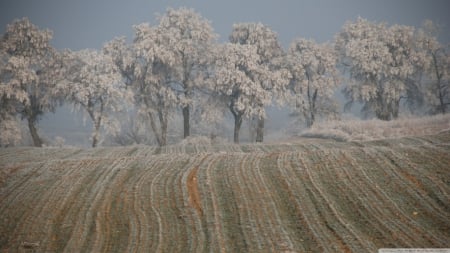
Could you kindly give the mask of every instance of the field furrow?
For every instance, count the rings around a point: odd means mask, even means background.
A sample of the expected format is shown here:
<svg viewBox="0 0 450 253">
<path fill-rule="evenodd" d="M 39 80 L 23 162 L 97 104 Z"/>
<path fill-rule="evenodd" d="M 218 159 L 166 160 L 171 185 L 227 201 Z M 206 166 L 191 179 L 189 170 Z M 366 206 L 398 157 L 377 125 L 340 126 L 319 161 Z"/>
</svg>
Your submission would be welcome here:
<svg viewBox="0 0 450 253">
<path fill-rule="evenodd" d="M 339 142 L 331 140 L 301 139 L 288 143 L 229 145 L 208 145 L 192 144 L 174 145 L 161 148 L 141 146 L 89 149 L 65 148 L 0 148 L 0 252 L 374 252 L 383 247 L 450 248 L 450 131 L 434 135 L 360 142 Z"/>
<path fill-rule="evenodd" d="M 260 187 L 262 192 L 265 194 L 265 198 L 260 199 L 266 204 L 267 208 L 265 208 L 266 214 L 264 218 L 270 222 L 270 230 L 269 228 L 270 235 L 269 235 L 275 247 L 274 250 L 280 252 L 287 251 L 291 251 L 295 249 L 294 245 L 285 227 L 283 220 L 286 220 L 290 217 L 282 216 L 278 210 L 281 205 L 278 201 L 279 196 L 275 194 L 277 187 L 272 185 L 270 182 L 270 177 L 266 174 L 268 170 L 281 169 L 276 167 L 267 167 L 267 155 L 258 157 L 259 158 L 254 161 L 254 165 L 256 174 L 254 176 L 259 179 L 260 184 L 254 187 Z M 269 154 L 270 157 L 273 154 Z"/>
<path fill-rule="evenodd" d="M 249 225 L 256 226 L 256 222 L 251 221 L 243 213 L 240 205 L 243 197 L 247 201 L 250 196 L 245 195 L 245 191 L 240 191 L 237 189 L 238 181 L 237 175 L 235 173 L 239 171 L 242 164 L 246 162 L 245 155 L 238 155 L 233 157 L 233 161 L 227 162 L 229 161 L 220 160 L 221 162 L 225 162 L 225 164 L 221 163 L 211 170 L 210 178 L 216 196 L 212 197 L 218 200 L 213 202 L 215 202 L 215 211 L 216 215 L 215 222 L 219 224 L 217 227 L 219 231 L 218 238 L 221 252 L 233 252 L 240 249 L 247 252 L 252 252 L 248 247 L 249 240 L 245 232 L 248 228 Z M 241 188 L 246 185 L 239 184 Z"/>
<path fill-rule="evenodd" d="M 189 249 L 190 252 L 205 252 L 210 243 L 208 223 L 208 216 L 213 213 L 209 209 L 211 205 L 209 197 L 209 189 L 207 188 L 206 175 L 209 167 L 214 163 L 218 156 L 209 155 L 205 155 L 199 164 L 186 169 L 180 179 L 181 180 L 180 189 L 183 194 L 183 198 L 179 205 L 184 208 L 178 218 L 178 219 L 182 220 L 186 227 L 185 227 L 188 238 L 188 246 L 184 249 Z"/>
<path fill-rule="evenodd" d="M 233 192 L 236 195 L 240 195 L 245 198 L 244 205 L 238 205 L 238 213 L 243 213 L 242 217 L 248 217 L 246 218 L 241 218 L 241 222 L 251 224 L 253 230 L 248 235 L 246 242 L 247 244 L 252 245 L 256 242 L 259 250 L 264 249 L 269 250 L 273 250 L 274 246 L 269 230 L 264 228 L 273 228 L 268 216 L 265 215 L 268 207 L 265 205 L 264 200 L 268 198 L 267 192 L 263 190 L 262 191 L 260 178 L 256 176 L 256 160 L 261 158 L 261 154 L 259 152 L 245 154 L 235 171 L 236 173 L 234 178 L 231 178 L 232 182 L 230 190 L 234 190 L 238 187 L 234 185 L 241 185 L 241 190 Z M 266 238 L 265 240 L 261 240 L 261 238 Z"/>
<path fill-rule="evenodd" d="M 331 152 L 321 154 L 328 159 L 321 165 L 323 169 L 312 169 L 307 171 L 316 186 L 325 198 L 333 214 L 339 222 L 340 226 L 344 226 L 346 231 L 343 237 L 346 243 L 353 251 L 357 252 L 370 251 L 376 249 L 373 241 L 362 232 L 358 226 L 360 224 L 365 227 L 369 222 L 373 222 L 373 219 L 368 219 L 366 212 L 371 211 L 358 204 L 360 190 L 353 184 L 359 179 L 352 175 L 349 176 L 348 172 L 354 170 L 354 164 L 350 163 L 345 157 L 345 151 L 339 150 L 334 150 Z"/>
<path fill-rule="evenodd" d="M 343 153 L 341 159 L 350 164 L 351 169 L 345 169 L 340 171 L 336 176 L 344 186 L 348 186 L 340 194 L 348 194 L 353 203 L 350 202 L 353 207 L 348 214 L 348 218 L 354 216 L 351 212 L 357 209 L 359 219 L 363 219 L 371 226 L 360 226 L 361 233 L 367 238 L 374 238 L 373 242 L 379 245 L 371 250 L 381 246 L 388 247 L 391 242 L 391 238 L 395 237 L 402 229 L 402 222 L 398 219 L 400 210 L 397 210 L 390 200 L 385 196 L 379 186 L 364 175 L 365 171 L 374 169 L 370 165 L 363 167 L 354 162 L 348 157 L 347 153 Z M 405 243 L 402 238 L 395 238 L 395 243 Z M 362 155 L 359 151 L 355 155 Z M 394 219 L 389 219 L 385 217 L 394 217 Z M 385 237 L 384 234 L 391 235 Z M 381 242 L 385 243 L 384 246 Z"/>
<path fill-rule="evenodd" d="M 295 242 L 294 249 L 309 252 L 323 248 L 322 247 L 318 238 L 319 235 L 314 223 L 312 221 L 310 210 L 302 198 L 306 196 L 307 192 L 304 188 L 298 185 L 300 181 L 304 179 L 302 175 L 305 168 L 301 166 L 298 162 L 300 158 L 298 155 L 303 153 L 291 152 L 289 153 L 282 153 L 277 155 L 277 161 L 276 161 L 278 170 L 268 170 L 274 191 L 278 196 L 278 200 L 280 201 L 279 210 L 284 212 L 284 219 L 285 227 L 289 229 L 289 233 L 291 236 L 291 241 Z"/>
<path fill-rule="evenodd" d="M 392 155 L 392 151 L 387 152 L 371 152 L 378 155 L 372 159 L 378 163 L 382 164 L 385 174 L 390 175 L 388 183 L 381 187 L 380 190 L 387 198 L 390 202 L 389 206 L 394 207 L 401 213 L 404 219 L 401 224 L 406 227 L 404 231 L 406 237 L 410 237 L 410 244 L 434 245 L 445 242 L 433 235 L 435 233 L 429 233 L 430 229 L 422 226 L 417 223 L 421 220 L 420 216 L 427 217 L 431 217 L 436 223 L 435 228 L 441 227 L 437 224 L 447 224 L 444 220 L 448 220 L 448 213 L 439 209 L 435 202 L 412 181 L 411 177 L 406 176 L 400 172 L 403 168 L 407 168 L 410 172 L 414 168 L 406 163 L 407 159 L 403 159 L 401 164 L 395 161 Z M 409 231 L 414 230 L 423 235 L 421 238 L 412 237 Z M 374 175 L 364 174 L 368 178 Z M 401 210 L 398 206 L 403 206 Z M 419 212 L 422 215 L 418 216 Z M 435 234 L 440 236 L 440 233 Z"/>
<path fill-rule="evenodd" d="M 333 185 L 332 182 L 323 180 L 324 172 L 332 172 L 335 166 L 339 166 L 337 161 L 333 159 L 333 155 L 337 150 L 331 150 L 331 152 L 316 152 L 318 157 L 328 157 L 327 162 L 317 163 L 316 161 L 316 166 L 309 166 L 305 171 L 310 182 L 314 189 L 319 195 L 321 201 L 325 205 L 328 224 L 327 226 L 333 231 L 338 239 L 340 248 L 339 251 L 346 252 L 356 251 L 355 252 L 367 250 L 370 246 L 359 237 L 359 233 L 349 224 L 349 220 L 343 217 L 336 207 L 347 203 L 345 202 L 336 202 L 330 195 L 330 191 L 334 191 L 337 189 L 329 186 Z M 328 161 L 332 163 L 334 167 L 330 167 Z M 329 176 L 329 180 L 334 178 Z M 314 154 L 310 157 L 316 157 Z M 346 192 L 342 192 L 342 194 L 346 194 Z"/>
<path fill-rule="evenodd" d="M 182 159 L 172 159 L 177 162 L 171 162 L 165 166 L 165 175 L 161 179 L 160 185 L 164 191 L 158 195 L 160 211 L 162 215 L 164 240 L 171 240 L 162 242 L 166 247 L 161 252 L 179 252 L 189 247 L 189 242 L 184 220 L 180 216 L 184 215 L 187 206 L 184 206 L 184 196 L 181 187 L 187 187 L 187 182 L 182 180 L 184 172 L 198 167 L 204 159 L 204 155 L 195 155 L 191 156 L 186 156 Z M 199 208 L 201 208 L 200 197 L 197 203 Z M 172 235 L 170 237 L 165 235 Z"/>
<path fill-rule="evenodd" d="M 302 180 L 301 186 L 306 193 L 307 198 L 303 198 L 306 204 L 306 207 L 314 221 L 313 223 L 317 232 L 319 237 L 322 237 L 321 246 L 325 252 L 347 252 L 351 250 L 344 239 L 344 236 L 347 236 L 348 232 L 342 224 L 340 224 L 328 202 L 329 202 L 318 187 L 311 176 L 311 171 L 318 170 L 322 170 L 322 164 L 315 159 L 318 151 L 316 151 L 308 156 L 308 159 L 302 157 L 300 161 L 303 165 L 303 169 L 301 174 Z"/>
<path fill-rule="evenodd" d="M 204 217 L 199 220 L 200 227 L 196 226 L 197 229 L 202 229 L 198 241 L 199 245 L 192 252 L 225 252 L 225 244 L 222 225 L 221 210 L 219 208 L 217 187 L 214 182 L 213 173 L 215 168 L 223 168 L 221 165 L 227 158 L 219 155 L 215 155 L 213 156 L 209 156 L 209 159 L 203 163 L 198 176 L 199 183 L 198 187 L 202 200 L 202 206 Z"/>
<path fill-rule="evenodd" d="M 423 230 L 418 226 L 412 217 L 415 213 L 404 209 L 405 205 L 401 203 L 408 194 L 401 191 L 405 188 L 405 183 L 400 180 L 396 180 L 395 176 L 397 167 L 388 160 L 378 156 L 376 151 L 370 151 L 364 150 L 364 152 L 348 156 L 347 159 L 359 158 L 372 165 L 365 168 L 357 165 L 351 175 L 347 171 L 347 177 L 352 177 L 352 181 L 358 184 L 358 191 L 363 198 L 360 202 L 370 210 L 370 214 L 376 216 L 375 220 L 381 225 L 379 234 L 389 231 L 391 236 L 382 237 L 378 246 L 389 247 L 412 247 L 424 238 L 428 238 L 427 231 Z M 411 231 L 424 235 L 420 238 L 416 238 Z M 359 164 L 358 160 L 354 160 L 353 164 Z M 426 202 L 424 202 L 422 207 L 427 206 Z M 420 244 L 426 243 L 423 240 Z M 354 179 L 359 177 L 359 181 Z M 366 200 L 371 198 L 371 202 Z"/>
</svg>

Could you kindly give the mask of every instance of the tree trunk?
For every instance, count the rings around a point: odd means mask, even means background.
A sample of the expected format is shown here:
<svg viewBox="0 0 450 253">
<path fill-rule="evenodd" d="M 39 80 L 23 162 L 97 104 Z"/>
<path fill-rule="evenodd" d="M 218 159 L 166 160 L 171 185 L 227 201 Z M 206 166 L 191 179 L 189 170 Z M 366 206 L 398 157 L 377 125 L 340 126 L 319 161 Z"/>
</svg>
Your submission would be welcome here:
<svg viewBox="0 0 450 253">
<path fill-rule="evenodd" d="M 392 117 L 393 119 L 397 119 L 399 115 L 400 100 L 396 100 L 392 102 Z"/>
<path fill-rule="evenodd" d="M 262 117 L 258 117 L 257 121 L 256 138 L 256 142 L 263 142 L 264 134 L 264 127 L 265 119 Z"/>
<path fill-rule="evenodd" d="M 184 138 L 188 138 L 186 137 L 190 136 L 190 108 L 188 104 L 187 106 L 186 106 L 182 108 L 183 116 L 184 135 Z"/>
<path fill-rule="evenodd" d="M 376 104 L 375 113 L 377 118 L 381 120 L 387 121 L 391 120 L 392 108 L 392 102 L 387 102 L 383 95 L 381 94 L 383 94 L 382 90 L 381 90 L 377 92 Z"/>
<path fill-rule="evenodd" d="M 94 128 L 95 126 L 93 138 L 92 147 L 93 148 L 97 147 L 99 139 L 99 135 L 101 120 L 101 118 L 100 118 L 95 122 L 94 123 Z"/>
<path fill-rule="evenodd" d="M 93 148 L 97 147 L 98 143 L 98 132 L 96 129 L 93 137 L 92 148 Z"/>
<path fill-rule="evenodd" d="M 155 136 L 157 142 L 159 147 L 165 146 L 167 143 L 167 125 L 165 128 L 161 123 L 161 121 L 160 120 L 161 132 L 158 130 L 153 114 L 154 113 L 149 112 L 148 115 L 150 119 L 150 125 Z"/>
<path fill-rule="evenodd" d="M 165 126 L 161 128 L 161 139 L 159 144 L 162 148 L 162 146 L 166 146 L 167 144 L 167 126 Z"/>
<path fill-rule="evenodd" d="M 26 120 L 28 120 L 28 125 L 31 136 L 33 141 L 33 145 L 36 147 L 42 147 L 42 141 L 38 134 L 37 130 L 35 126 L 35 122 L 37 122 L 32 118 L 30 117 Z"/>
<path fill-rule="evenodd" d="M 94 124 L 94 131 L 92 144 L 92 148 L 93 148 L 97 147 L 99 139 L 100 129 L 102 121 L 102 117 L 104 109 L 104 104 L 102 99 L 100 99 L 100 110 L 99 115 L 96 119 L 95 114 L 93 109 L 93 105 L 89 102 L 88 104 L 88 108 L 87 110 Z"/>
<path fill-rule="evenodd" d="M 376 117 L 381 120 L 385 121 L 389 121 L 390 120 L 390 116 L 388 112 L 382 108 L 383 109 L 378 109 L 375 114 L 376 114 Z"/>
<path fill-rule="evenodd" d="M 161 133 L 161 139 L 160 146 L 164 146 L 167 145 L 167 138 L 168 120 L 168 112 L 167 110 L 161 111 L 163 110 L 158 110 L 158 114 L 160 123 Z"/>
<path fill-rule="evenodd" d="M 440 108 L 441 114 L 446 114 L 446 109 L 447 105 L 444 101 L 444 96 L 440 87 L 439 88 L 439 94 Z"/>
<path fill-rule="evenodd" d="M 256 137 L 257 121 L 257 117 L 253 117 L 249 119 L 248 120 L 248 127 L 249 133 L 248 131 L 249 136 L 249 140 L 250 142 L 254 142 L 256 141 Z"/>
<path fill-rule="evenodd" d="M 441 86 L 442 72 L 439 71 L 437 60 L 436 53 L 434 53 L 432 54 L 433 58 L 433 63 L 436 76 L 437 80 L 436 86 L 437 86 L 440 105 L 439 111 L 443 114 L 447 113 L 446 112 L 446 106 L 447 106 L 444 102 L 444 96 L 443 91 Z"/>
<path fill-rule="evenodd" d="M 309 128 L 311 128 L 315 121 L 315 116 L 314 111 L 311 111 L 313 110 L 309 108 L 309 111 L 305 112 L 304 115 L 306 123 L 306 127 Z"/>
<path fill-rule="evenodd" d="M 235 121 L 234 128 L 234 142 L 235 144 L 239 144 L 239 133 L 242 123 L 242 115 L 237 114 L 233 114 L 234 116 Z"/>
<path fill-rule="evenodd" d="M 317 98 L 318 90 L 319 89 L 315 89 L 312 96 L 310 93 L 310 88 L 308 84 L 308 91 L 309 109 L 309 117 L 308 115 L 306 120 L 307 126 L 307 128 L 311 128 L 315 121 L 315 114 L 316 110 L 315 107 Z"/>
</svg>

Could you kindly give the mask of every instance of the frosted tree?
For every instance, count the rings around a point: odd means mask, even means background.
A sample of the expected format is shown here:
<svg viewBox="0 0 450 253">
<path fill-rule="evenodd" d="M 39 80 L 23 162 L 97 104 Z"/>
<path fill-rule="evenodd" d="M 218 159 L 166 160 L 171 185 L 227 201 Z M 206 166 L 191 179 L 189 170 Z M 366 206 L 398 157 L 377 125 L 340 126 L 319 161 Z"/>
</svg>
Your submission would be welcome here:
<svg viewBox="0 0 450 253">
<path fill-rule="evenodd" d="M 3 106 L 2 104 L 2 109 L 0 112 L 0 147 L 5 147 L 17 145 L 20 141 L 21 140 L 21 136 L 20 123 L 15 115 L 3 110 Z M 5 102 L 3 100 L 3 98 L 1 102 Z"/>
<path fill-rule="evenodd" d="M 67 81 L 58 84 L 59 93 L 64 95 L 67 100 L 71 102 L 76 110 L 83 111 L 91 119 L 93 124 L 92 141 L 92 147 L 96 147 L 100 140 L 101 129 L 103 129 L 108 133 L 113 133 L 119 131 L 120 126 L 118 121 L 114 118 L 114 113 L 127 109 L 128 104 L 132 103 L 133 97 L 131 91 L 127 89 L 117 68 L 110 57 L 97 51 L 87 49 L 75 52 L 69 51 L 65 52 L 66 69 L 65 73 Z"/>
<path fill-rule="evenodd" d="M 281 46 L 279 44 L 276 33 L 274 32 L 268 27 L 260 23 L 241 23 L 233 25 L 233 29 L 229 39 L 231 43 L 246 45 L 255 45 L 259 58 L 256 64 L 266 67 L 269 75 L 271 72 L 275 75 L 279 75 L 281 73 L 277 73 L 277 66 L 276 62 L 278 62 L 283 53 Z M 267 81 L 268 79 L 254 79 L 254 82 L 258 83 L 262 88 L 272 92 L 268 94 L 275 94 L 275 90 L 280 89 L 279 84 L 281 83 L 272 83 Z M 265 114 L 263 115 L 259 115 L 256 130 L 256 142 L 263 142 L 264 130 L 264 124 Z M 266 105 L 261 104 L 256 106 L 262 107 Z M 264 111 L 264 107 L 258 110 Z M 273 79 L 275 78 L 268 78 Z"/>
<path fill-rule="evenodd" d="M 117 68 L 126 86 L 133 91 L 134 101 L 135 103 L 133 108 L 130 108 L 134 113 L 125 112 L 118 115 L 121 123 L 121 131 L 110 135 L 111 141 L 116 144 L 123 145 L 128 145 L 134 143 L 138 144 L 146 142 L 150 139 L 147 132 L 147 125 L 145 121 L 148 120 L 148 116 L 143 113 L 143 110 L 137 111 L 140 107 L 145 107 L 144 103 L 142 103 L 136 98 L 142 98 L 144 94 L 138 94 L 136 91 L 138 86 L 145 83 L 144 74 L 137 77 L 135 72 L 137 67 L 144 68 L 151 68 L 147 60 L 139 59 L 134 49 L 133 44 L 127 44 L 125 37 L 118 37 L 106 43 L 103 48 L 104 54 L 110 56 L 114 64 Z M 157 132 L 153 130 L 157 137 Z"/>
<path fill-rule="evenodd" d="M 217 51 L 216 68 L 214 72 L 214 77 L 215 83 L 214 90 L 216 94 L 215 99 L 222 102 L 229 110 L 234 118 L 234 142 L 239 144 L 239 134 L 241 125 L 244 118 L 248 119 L 255 116 L 259 118 L 266 118 L 265 107 L 272 103 L 272 95 L 270 90 L 266 89 L 267 83 L 282 85 L 287 79 L 287 72 L 277 72 L 279 75 L 274 75 L 268 66 L 260 64 L 261 60 L 257 50 L 259 49 L 254 45 L 244 45 L 228 43 L 218 47 Z"/>
<path fill-rule="evenodd" d="M 203 86 L 207 77 L 208 68 L 212 61 L 211 57 L 213 48 L 217 38 L 209 21 L 204 18 L 193 10 L 185 8 L 175 9 L 169 8 L 164 15 L 159 18 L 159 23 L 158 28 L 163 38 L 160 47 L 165 46 L 167 51 L 171 51 L 173 55 L 171 59 L 175 64 L 171 74 L 171 85 L 177 93 L 178 103 L 182 110 L 183 116 L 183 130 L 185 138 L 190 135 L 191 129 L 190 120 L 191 110 L 193 103 L 194 92 Z"/>
<path fill-rule="evenodd" d="M 135 27 L 135 35 L 133 48 L 135 52 L 135 57 L 137 62 L 135 66 L 135 75 L 136 79 L 134 87 L 136 95 L 136 103 L 138 107 L 139 113 L 148 119 L 152 130 L 153 131 L 159 146 L 163 146 L 167 144 L 167 140 L 168 122 L 174 110 L 179 103 L 179 99 L 172 76 L 176 73 L 177 62 L 176 53 L 168 44 L 168 36 L 162 28 L 158 27 L 152 27 L 147 24 L 142 24 Z"/>
<path fill-rule="evenodd" d="M 295 112 L 302 116 L 306 123 L 307 127 L 311 127 L 314 123 L 317 116 L 321 115 L 323 116 L 332 115 L 337 113 L 337 105 L 333 98 L 334 92 L 339 84 L 338 80 L 339 76 L 336 66 L 337 62 L 337 58 L 332 48 L 326 44 L 317 44 L 312 40 L 300 39 L 296 39 L 290 46 L 287 57 L 292 76 L 290 87 L 292 94 L 291 102 L 295 105 Z"/>
<path fill-rule="evenodd" d="M 400 99 L 406 94 L 410 83 L 408 80 L 418 71 L 417 67 L 423 65 L 423 57 L 416 48 L 414 37 L 415 29 L 408 26 L 394 25 L 390 27 L 383 23 L 373 23 L 359 17 L 355 22 L 349 22 L 344 25 L 341 31 L 336 38 L 336 46 L 342 66 L 348 69 L 350 77 L 344 90 L 345 95 L 350 101 L 349 106 L 355 101 L 363 103 L 363 111 L 367 113 L 374 112 L 377 118 L 384 120 L 389 120 L 398 117 Z"/>
<path fill-rule="evenodd" d="M 27 93 L 21 87 L 20 82 L 10 82 L 9 71 L 13 66 L 10 61 L 10 58 L 4 50 L 5 49 L 2 45 L 0 48 L 0 121 L 0 146 L 12 146 L 18 144 L 21 139 L 20 123 L 17 117 L 17 105 L 29 103 Z"/>
<path fill-rule="evenodd" d="M 61 59 L 56 51 L 50 44 L 52 33 L 47 30 L 42 30 L 30 22 L 27 18 L 15 21 L 6 27 L 6 31 L 3 35 L 0 42 L 1 60 L 0 72 L 1 80 L 2 107 L 8 109 L 8 111 L 20 114 L 28 122 L 28 126 L 33 142 L 34 146 L 40 147 L 43 143 L 40 137 L 36 126 L 42 115 L 48 112 L 53 112 L 60 101 L 58 97 L 54 96 L 54 90 L 57 82 L 62 79 L 62 64 Z"/>
<path fill-rule="evenodd" d="M 428 78 L 427 83 L 423 88 L 425 89 L 424 93 L 426 98 L 427 104 L 430 106 L 433 113 L 440 113 L 444 114 L 447 112 L 450 105 L 450 54 L 449 48 L 443 45 L 438 41 L 437 36 L 439 32 L 439 27 L 430 20 L 425 20 L 422 29 L 419 30 L 417 38 L 421 49 L 423 49 L 426 55 L 427 63 L 424 71 Z"/>
<path fill-rule="evenodd" d="M 5 50 L 6 49 L 1 43 L 0 50 L 0 146 L 12 146 L 18 144 L 21 139 L 21 134 L 19 121 L 17 117 L 17 105 L 23 103 L 28 104 L 28 97 L 25 91 L 21 87 L 20 82 L 10 82 L 9 73 L 13 66 L 10 61 L 11 59 Z"/>
<path fill-rule="evenodd" d="M 124 81 L 127 86 L 132 86 L 136 79 L 135 74 L 135 69 L 138 62 L 136 58 L 136 54 L 134 50 L 131 45 L 127 44 L 125 37 L 118 37 L 106 43 L 105 44 L 102 50 L 105 55 L 108 55 L 116 66 Z"/>
</svg>

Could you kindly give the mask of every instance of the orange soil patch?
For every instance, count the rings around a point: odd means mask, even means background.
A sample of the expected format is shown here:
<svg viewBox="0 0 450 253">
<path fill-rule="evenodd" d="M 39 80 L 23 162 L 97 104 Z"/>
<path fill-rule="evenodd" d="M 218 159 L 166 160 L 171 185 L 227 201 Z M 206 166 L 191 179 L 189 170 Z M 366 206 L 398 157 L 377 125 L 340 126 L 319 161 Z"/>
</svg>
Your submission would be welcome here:
<svg viewBox="0 0 450 253">
<path fill-rule="evenodd" d="M 13 175 L 15 173 L 22 168 L 21 166 L 17 165 L 13 166 L 4 167 L 0 166 L 0 187 L 3 187 L 6 183 L 9 177 Z"/>
<path fill-rule="evenodd" d="M 198 185 L 197 174 L 198 168 L 194 168 L 189 174 L 187 178 L 187 188 L 189 196 L 189 203 L 191 207 L 195 208 L 200 216 L 204 215 L 203 214 L 203 211 L 201 205 L 201 200 L 200 195 L 198 189 Z"/>
</svg>

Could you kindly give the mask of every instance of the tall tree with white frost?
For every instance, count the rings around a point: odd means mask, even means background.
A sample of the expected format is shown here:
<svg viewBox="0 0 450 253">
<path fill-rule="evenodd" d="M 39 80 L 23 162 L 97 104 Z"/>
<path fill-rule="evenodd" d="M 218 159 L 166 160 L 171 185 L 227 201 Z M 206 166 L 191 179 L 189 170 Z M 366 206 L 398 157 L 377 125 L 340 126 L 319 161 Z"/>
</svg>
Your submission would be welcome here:
<svg viewBox="0 0 450 253">
<path fill-rule="evenodd" d="M 254 45 L 257 49 L 257 53 L 259 57 L 257 64 L 267 68 L 269 75 L 271 72 L 275 75 L 279 75 L 276 64 L 283 53 L 282 47 L 279 44 L 276 33 L 274 32 L 268 27 L 260 23 L 240 23 L 233 25 L 233 29 L 229 39 L 231 43 L 246 45 Z M 270 78 L 268 79 L 254 79 L 254 82 L 258 83 L 261 88 L 265 89 L 273 94 L 280 84 L 284 85 L 286 83 L 274 83 L 267 81 L 275 78 Z M 257 125 L 256 142 L 263 142 L 264 130 L 264 124 L 265 114 L 259 115 Z M 266 105 L 261 104 L 256 106 L 262 107 Z M 264 108 L 258 109 L 264 111 Z"/>
<path fill-rule="evenodd" d="M 20 123 L 17 117 L 17 104 L 29 103 L 27 94 L 21 87 L 21 83 L 16 81 L 11 82 L 10 74 L 17 72 L 14 67 L 15 66 L 14 61 L 10 62 L 11 58 L 7 53 L 2 41 L 0 45 L 0 146 L 10 146 L 18 144 L 21 139 Z"/>
<path fill-rule="evenodd" d="M 419 31 L 417 37 L 422 49 L 424 49 L 427 60 L 428 60 L 425 68 L 425 72 L 428 78 L 424 91 L 427 103 L 430 106 L 433 113 L 439 113 L 443 114 L 447 113 L 450 106 L 450 48 L 443 45 L 438 41 L 437 36 L 439 32 L 439 27 L 430 20 L 425 20 L 423 27 Z"/>
<path fill-rule="evenodd" d="M 389 120 L 398 117 L 400 99 L 407 93 L 408 85 L 408 79 L 415 74 L 419 66 L 423 65 L 424 58 L 420 51 L 416 50 L 416 46 L 414 38 L 415 27 L 396 25 L 388 27 L 383 23 L 373 23 L 359 17 L 355 22 L 346 23 L 336 38 L 336 46 L 342 66 L 348 68 L 350 77 L 344 91 L 345 95 L 350 101 L 348 105 L 355 101 L 363 103 L 363 112 L 374 112 L 376 117 L 383 120 Z"/>
<path fill-rule="evenodd" d="M 40 137 L 36 126 L 42 115 L 48 112 L 53 112 L 55 108 L 60 100 L 55 96 L 53 91 L 57 82 L 61 80 L 62 76 L 62 63 L 56 51 L 50 44 L 52 33 L 48 30 L 42 30 L 30 22 L 27 18 L 15 21 L 11 24 L 7 26 L 6 32 L 2 35 L 0 43 L 1 58 L 0 75 L 1 87 L 0 89 L 2 109 L 6 109 L 10 113 L 3 112 L 4 116 L 9 114 L 8 118 L 10 123 L 7 129 L 11 129 L 11 121 L 13 113 L 18 113 L 28 122 L 28 126 L 33 142 L 34 146 L 40 147 L 43 143 Z M 11 103 L 13 99 L 15 103 Z"/>
<path fill-rule="evenodd" d="M 265 118 L 265 106 L 271 104 L 272 100 L 272 93 L 264 86 L 265 82 L 270 82 L 278 84 L 282 84 L 286 78 L 280 74 L 286 74 L 278 72 L 278 76 L 273 75 L 272 71 L 269 70 L 268 66 L 260 64 L 260 56 L 257 51 L 258 48 L 254 45 L 244 45 L 228 43 L 218 47 L 217 56 L 214 74 L 216 98 L 224 103 L 234 117 L 234 142 L 239 144 L 239 133 L 243 118 L 250 118 L 254 116 L 261 118 Z"/>
<path fill-rule="evenodd" d="M 191 130 L 190 117 L 194 94 L 196 89 L 204 85 L 208 66 L 212 61 L 211 56 L 214 45 L 218 36 L 214 32 L 210 22 L 191 9 L 184 8 L 174 9 L 169 8 L 164 15 L 160 17 L 158 28 L 163 36 L 160 47 L 164 46 L 173 53 L 171 61 L 175 62 L 174 68 L 171 74 L 171 86 L 177 91 L 178 101 L 183 113 L 183 124 L 184 138 L 189 137 Z"/>
<path fill-rule="evenodd" d="M 152 130 L 159 146 L 165 146 L 167 142 L 168 122 L 179 101 L 172 78 L 178 63 L 176 59 L 176 52 L 168 46 L 168 36 L 162 28 L 158 27 L 152 27 L 147 24 L 141 24 L 135 27 L 135 35 L 133 47 L 135 58 L 135 69 L 134 73 L 136 80 L 133 86 L 135 91 L 136 103 L 140 115 L 148 119 Z"/>
<path fill-rule="evenodd" d="M 296 39 L 290 46 L 287 57 L 289 67 L 291 71 L 292 77 L 290 88 L 292 96 L 291 100 L 295 107 L 295 112 L 301 115 L 306 123 L 307 127 L 311 127 L 314 123 L 318 115 L 326 116 L 332 114 L 337 114 L 337 103 L 332 98 L 335 91 L 339 84 L 339 75 L 336 66 L 337 62 L 337 58 L 332 48 L 327 44 L 317 44 L 312 40 L 300 39 Z"/>
<path fill-rule="evenodd" d="M 126 109 L 129 104 L 134 100 L 131 92 L 123 82 L 118 70 L 110 57 L 102 53 L 92 50 L 87 49 L 74 52 L 69 51 L 65 53 L 66 71 L 66 82 L 58 84 L 59 91 L 73 104 L 75 109 L 85 112 L 92 121 L 93 125 L 92 142 L 92 147 L 96 147 L 100 140 L 100 132 L 103 127 L 108 133 L 113 133 L 119 131 L 120 126 L 118 121 L 114 118 L 114 113 Z"/>
<path fill-rule="evenodd" d="M 138 59 L 137 53 L 133 44 L 127 44 L 125 37 L 118 37 L 106 43 L 103 48 L 103 53 L 111 57 L 111 58 L 118 69 L 127 87 L 134 91 L 135 101 L 135 112 L 130 114 L 128 112 L 123 115 L 119 115 L 122 130 L 112 137 L 113 142 L 122 145 L 127 145 L 133 143 L 139 144 L 150 143 L 151 138 L 148 133 L 147 122 L 149 117 L 143 113 L 147 110 L 138 110 L 141 108 L 145 108 L 145 103 L 140 103 L 137 98 L 142 98 L 144 94 L 140 94 L 136 91 L 138 85 L 146 83 L 142 79 L 138 81 L 138 77 L 134 74 L 138 65 L 141 69 L 148 62 L 142 59 Z M 158 132 L 156 132 L 152 129 L 157 141 L 159 142 Z M 151 41 L 148 45 L 152 45 Z M 142 74 L 139 78 L 143 78 Z"/>
<path fill-rule="evenodd" d="M 135 71 L 136 65 L 140 62 L 135 58 L 137 57 L 133 47 L 127 43 L 125 37 L 118 37 L 106 43 L 105 44 L 102 50 L 104 54 L 110 57 L 116 66 L 124 81 L 127 86 L 132 86 L 136 80 Z"/>
<path fill-rule="evenodd" d="M 18 144 L 21 139 L 20 123 L 17 117 L 17 105 L 22 104 L 28 104 L 28 97 L 26 92 L 21 87 L 21 82 L 10 82 L 11 78 L 9 77 L 11 73 L 18 72 L 13 70 L 15 65 L 14 62 L 10 62 L 11 58 L 7 54 L 3 45 L 1 45 L 0 48 L 0 146 L 12 146 Z"/>
</svg>

